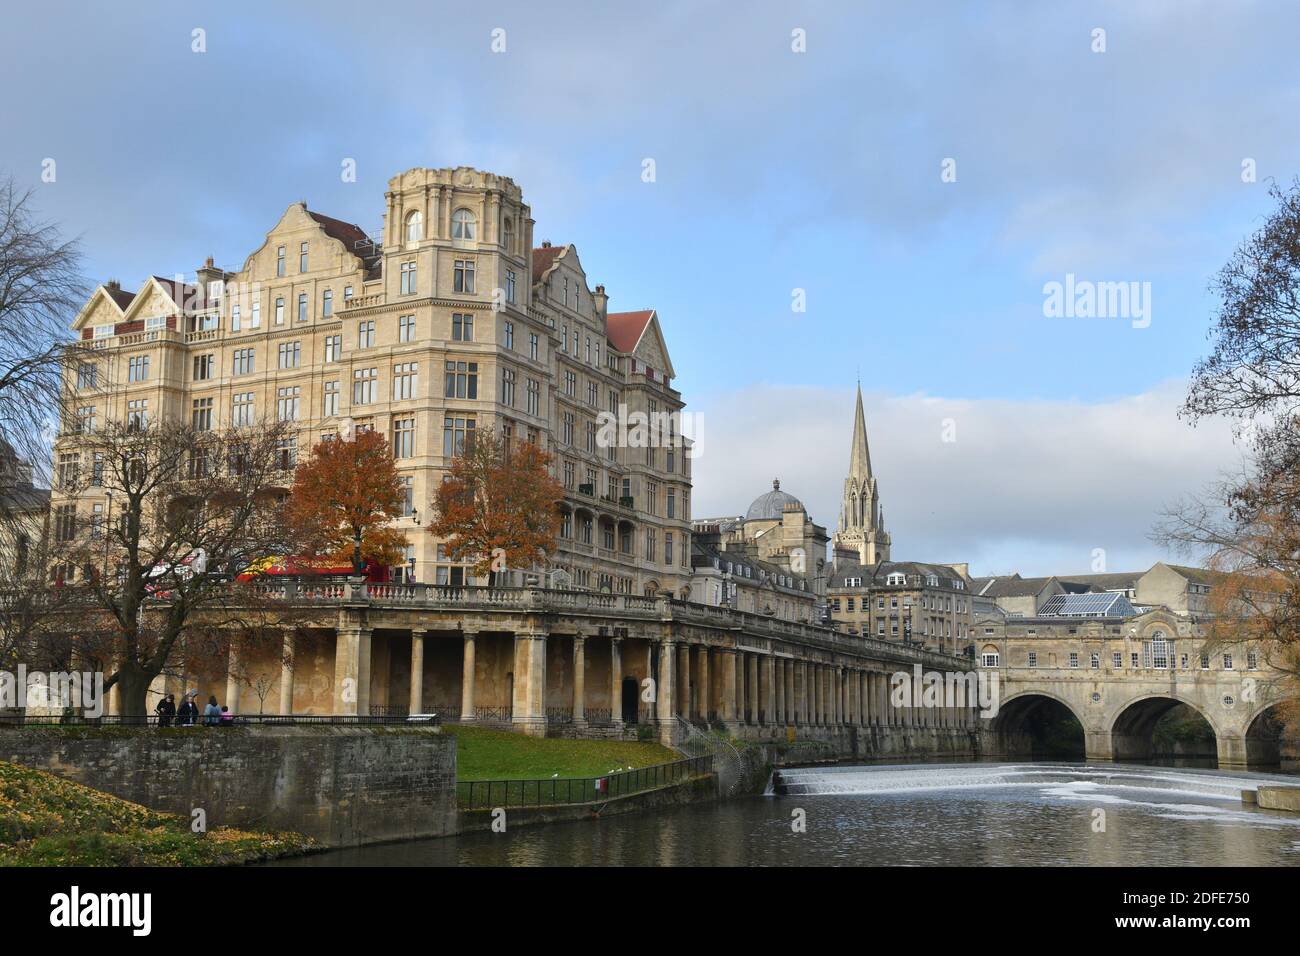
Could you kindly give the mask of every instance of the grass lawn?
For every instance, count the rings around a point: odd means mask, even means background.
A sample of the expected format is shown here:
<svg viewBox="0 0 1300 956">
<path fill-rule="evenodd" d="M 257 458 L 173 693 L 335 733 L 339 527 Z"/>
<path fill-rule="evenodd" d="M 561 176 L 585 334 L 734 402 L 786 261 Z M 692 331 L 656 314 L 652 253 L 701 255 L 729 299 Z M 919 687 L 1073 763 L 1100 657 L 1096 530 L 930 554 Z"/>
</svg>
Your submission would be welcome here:
<svg viewBox="0 0 1300 956">
<path fill-rule="evenodd" d="M 678 753 L 659 744 L 610 740 L 579 740 L 531 737 L 509 731 L 450 723 L 443 726 L 443 733 L 454 735 L 457 741 L 457 767 L 459 780 L 517 779 L 547 779 L 558 773 L 559 777 L 596 777 L 618 769 L 642 768 L 681 759 Z"/>
<path fill-rule="evenodd" d="M 157 866 L 234 864 L 288 855 L 317 846 L 313 840 L 300 834 L 251 832 L 217 827 L 202 835 L 191 833 L 189 819 L 155 811 L 41 771 L 0 761 L 0 866 Z"/>
</svg>

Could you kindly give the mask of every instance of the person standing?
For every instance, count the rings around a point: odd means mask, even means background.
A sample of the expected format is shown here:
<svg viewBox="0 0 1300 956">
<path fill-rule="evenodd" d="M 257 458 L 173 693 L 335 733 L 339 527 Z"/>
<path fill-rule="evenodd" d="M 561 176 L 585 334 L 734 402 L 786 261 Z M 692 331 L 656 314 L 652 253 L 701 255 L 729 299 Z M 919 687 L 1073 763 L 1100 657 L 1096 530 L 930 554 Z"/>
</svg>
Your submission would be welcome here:
<svg viewBox="0 0 1300 956">
<path fill-rule="evenodd" d="M 163 728 L 170 727 L 176 714 L 176 707 L 173 694 L 166 694 L 158 703 L 155 709 L 158 716 L 158 727 Z"/>
<path fill-rule="evenodd" d="M 218 705 L 215 695 L 210 695 L 208 703 L 203 712 L 205 725 L 210 726 L 214 726 L 218 725 L 221 715 L 221 709 Z"/>
<path fill-rule="evenodd" d="M 177 713 L 177 722 L 179 726 L 187 727 L 195 725 L 198 715 L 198 708 L 194 701 L 194 692 L 185 695 L 182 703 Z"/>
</svg>

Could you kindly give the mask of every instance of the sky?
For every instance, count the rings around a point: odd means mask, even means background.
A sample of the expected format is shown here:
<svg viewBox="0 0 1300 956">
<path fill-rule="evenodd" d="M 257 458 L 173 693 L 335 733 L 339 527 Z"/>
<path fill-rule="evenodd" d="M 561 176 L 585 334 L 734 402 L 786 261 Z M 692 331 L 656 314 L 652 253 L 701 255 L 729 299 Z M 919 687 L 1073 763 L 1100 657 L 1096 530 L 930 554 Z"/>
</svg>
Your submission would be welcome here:
<svg viewBox="0 0 1300 956">
<path fill-rule="evenodd" d="M 514 178 L 534 212 L 536 240 L 576 244 L 592 282 L 606 285 L 612 310 L 657 309 L 683 392 L 701 427 L 693 515 L 738 515 L 778 477 L 833 532 L 848 458 L 855 384 L 861 379 L 873 460 L 896 559 L 970 563 L 975 573 L 1082 573 L 1139 569 L 1169 558 L 1149 537 L 1161 511 L 1241 463 L 1229 423 L 1180 421 L 1176 411 L 1215 314 L 1210 279 L 1271 208 L 1267 187 L 1300 174 L 1300 89 L 1294 53 L 1300 6 L 1289 2 L 847 3 L 736 2 L 303 4 L 53 3 L 7 7 L 0 39 L 0 79 L 13 94 L 0 107 L 0 173 L 35 189 L 39 210 L 83 241 L 89 275 L 135 289 L 147 274 L 190 273 L 208 256 L 236 268 L 293 201 L 378 232 L 387 179 L 410 166 L 475 166 Z M 1047 284 L 1120 283 L 1137 292 L 1120 315 L 1053 314 Z"/>
</svg>

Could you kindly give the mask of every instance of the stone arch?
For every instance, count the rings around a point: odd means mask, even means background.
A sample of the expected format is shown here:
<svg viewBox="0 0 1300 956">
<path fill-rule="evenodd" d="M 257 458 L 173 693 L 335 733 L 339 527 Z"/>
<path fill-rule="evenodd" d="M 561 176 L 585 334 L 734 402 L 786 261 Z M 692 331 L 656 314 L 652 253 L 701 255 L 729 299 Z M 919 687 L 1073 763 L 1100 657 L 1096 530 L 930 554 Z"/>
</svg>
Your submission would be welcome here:
<svg viewBox="0 0 1300 956">
<path fill-rule="evenodd" d="M 1060 758 L 1072 756 L 1082 757 L 1086 751 L 1087 733 L 1085 719 L 1068 700 L 1050 691 L 1032 689 L 1018 692 L 1000 702 L 998 712 L 991 722 L 991 728 L 997 735 L 1000 749 L 1007 755 L 1032 759 Z M 1077 740 L 1055 738 L 1048 732 L 1060 726 L 1066 714 L 1079 726 Z M 1067 747 L 1066 751 L 1057 750 L 1063 745 Z"/>
<path fill-rule="evenodd" d="M 1282 701 L 1271 701 L 1258 707 L 1245 722 L 1244 742 L 1246 764 L 1250 767 L 1270 767 L 1281 766 L 1284 760 L 1283 741 L 1285 726 L 1278 718 L 1277 710 L 1281 705 Z"/>
<path fill-rule="evenodd" d="M 1152 736 L 1156 723 L 1170 710 L 1179 705 L 1185 705 L 1205 720 L 1218 742 L 1224 739 L 1225 731 L 1201 703 L 1167 692 L 1137 694 L 1115 707 L 1107 721 L 1107 730 L 1110 736 L 1112 757 L 1116 760 L 1149 760 L 1153 753 Z"/>
</svg>

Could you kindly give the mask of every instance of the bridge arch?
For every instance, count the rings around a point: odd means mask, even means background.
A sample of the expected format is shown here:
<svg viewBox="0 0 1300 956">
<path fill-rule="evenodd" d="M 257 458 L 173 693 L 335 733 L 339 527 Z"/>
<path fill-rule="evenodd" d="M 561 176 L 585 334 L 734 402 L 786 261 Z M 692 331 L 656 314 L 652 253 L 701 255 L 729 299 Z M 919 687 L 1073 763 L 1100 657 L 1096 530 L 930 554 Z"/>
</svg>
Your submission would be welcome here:
<svg viewBox="0 0 1300 956">
<path fill-rule="evenodd" d="M 1108 723 L 1113 760 L 1150 760 L 1154 751 L 1154 733 L 1157 723 L 1175 707 L 1184 706 L 1201 718 L 1209 728 L 1216 742 L 1224 740 L 1225 731 L 1200 703 L 1169 692 L 1139 694 L 1116 706 Z"/>
<path fill-rule="evenodd" d="M 1018 692 L 1000 702 L 998 712 L 991 722 L 1002 752 L 1012 756 L 1034 759 L 1054 759 L 1082 758 L 1086 752 L 1084 720 L 1067 699 L 1045 690 L 1033 689 Z"/>
<path fill-rule="evenodd" d="M 1246 763 L 1248 767 L 1280 767 L 1283 761 L 1283 739 L 1286 728 L 1285 722 L 1281 718 L 1281 701 L 1273 701 L 1259 706 L 1246 722 L 1244 738 Z"/>
</svg>

